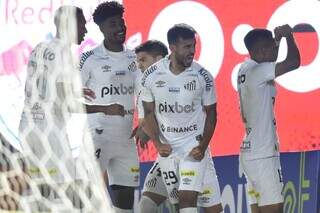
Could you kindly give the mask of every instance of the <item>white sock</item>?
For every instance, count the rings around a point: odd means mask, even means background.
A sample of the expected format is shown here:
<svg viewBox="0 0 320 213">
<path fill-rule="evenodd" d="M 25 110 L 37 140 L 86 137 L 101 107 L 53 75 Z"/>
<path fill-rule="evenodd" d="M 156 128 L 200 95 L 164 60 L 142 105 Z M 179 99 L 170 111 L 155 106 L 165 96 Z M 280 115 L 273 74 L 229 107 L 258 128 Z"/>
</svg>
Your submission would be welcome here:
<svg viewBox="0 0 320 213">
<path fill-rule="evenodd" d="M 139 211 L 137 212 L 142 213 L 155 213 L 157 211 L 157 207 L 158 207 L 156 203 L 150 198 L 147 196 L 142 195 L 142 196 L 139 203 Z"/>
<path fill-rule="evenodd" d="M 197 213 L 197 208 L 195 207 L 187 207 L 189 208 L 185 208 L 179 209 L 179 213 Z"/>
<path fill-rule="evenodd" d="M 133 213 L 133 210 L 131 209 L 121 209 L 114 206 L 113 209 L 114 207 L 115 213 Z"/>
</svg>

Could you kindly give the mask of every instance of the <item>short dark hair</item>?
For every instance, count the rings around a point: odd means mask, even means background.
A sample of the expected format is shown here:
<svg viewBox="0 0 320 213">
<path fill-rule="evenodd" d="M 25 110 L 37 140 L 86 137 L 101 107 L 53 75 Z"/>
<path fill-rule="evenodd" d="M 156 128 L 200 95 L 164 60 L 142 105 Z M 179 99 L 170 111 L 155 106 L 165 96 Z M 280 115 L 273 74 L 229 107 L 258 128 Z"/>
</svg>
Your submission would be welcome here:
<svg viewBox="0 0 320 213">
<path fill-rule="evenodd" d="M 54 15 L 54 23 L 57 28 L 62 23 L 60 22 L 68 21 L 70 18 L 70 13 L 73 14 L 75 13 L 77 19 L 82 16 L 83 16 L 83 10 L 80 8 L 75 6 L 65 5 L 60 7 L 56 10 L 56 11 Z"/>
<path fill-rule="evenodd" d="M 248 32 L 245 37 L 244 40 L 245 45 L 249 52 L 250 52 L 256 43 L 257 42 L 261 40 L 273 40 L 272 32 L 266 29 L 262 29 L 256 28 L 258 29 L 254 29 Z"/>
<path fill-rule="evenodd" d="M 100 24 L 108 18 L 120 15 L 121 16 L 123 15 L 124 11 L 124 6 L 119 3 L 115 1 L 111 1 L 109 2 L 105 2 L 98 5 L 93 14 L 93 18 L 94 22 L 98 25 Z"/>
<path fill-rule="evenodd" d="M 170 28 L 167 33 L 167 38 L 169 45 L 171 44 L 175 44 L 178 40 L 179 38 L 186 39 L 190 39 L 195 38 L 196 31 L 189 25 L 183 23 L 181 24 L 177 24 Z"/>
<path fill-rule="evenodd" d="M 137 54 L 140 52 L 146 52 L 154 57 L 158 56 L 160 55 L 164 57 L 168 54 L 168 50 L 165 44 L 164 45 L 161 41 L 155 40 L 149 40 L 141 44 L 135 48 L 135 53 Z"/>
</svg>

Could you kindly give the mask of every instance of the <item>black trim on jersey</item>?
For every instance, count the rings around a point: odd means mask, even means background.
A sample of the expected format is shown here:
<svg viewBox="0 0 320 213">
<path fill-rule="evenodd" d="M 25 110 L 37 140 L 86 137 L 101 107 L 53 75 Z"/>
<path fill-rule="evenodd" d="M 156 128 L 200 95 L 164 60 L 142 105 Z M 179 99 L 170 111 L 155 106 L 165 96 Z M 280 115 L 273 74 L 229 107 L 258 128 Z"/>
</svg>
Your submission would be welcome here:
<svg viewBox="0 0 320 213">
<path fill-rule="evenodd" d="M 80 68 L 80 71 L 82 69 L 85 62 L 90 56 L 94 54 L 94 53 L 91 49 L 91 51 L 86 52 L 82 54 L 79 64 Z"/>
<path fill-rule="evenodd" d="M 208 91 L 212 88 L 210 87 L 213 87 L 213 81 L 210 76 L 209 72 L 203 68 L 201 68 L 198 72 L 204 79 L 206 83 L 205 88 L 206 86 L 206 91 Z"/>
<path fill-rule="evenodd" d="M 152 73 L 157 70 L 157 65 L 153 65 L 151 66 L 145 71 L 141 82 L 142 86 L 145 86 L 145 82 L 147 77 Z"/>
</svg>

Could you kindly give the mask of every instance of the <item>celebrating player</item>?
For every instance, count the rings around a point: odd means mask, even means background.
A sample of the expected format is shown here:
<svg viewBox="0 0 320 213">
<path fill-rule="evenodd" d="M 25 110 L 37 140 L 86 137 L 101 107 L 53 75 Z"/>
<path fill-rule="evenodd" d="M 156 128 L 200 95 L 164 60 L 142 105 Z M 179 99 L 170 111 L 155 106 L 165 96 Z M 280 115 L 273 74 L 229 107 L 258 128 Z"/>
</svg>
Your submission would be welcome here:
<svg viewBox="0 0 320 213">
<path fill-rule="evenodd" d="M 137 152 L 135 144 L 130 137 L 132 128 L 134 107 L 134 95 L 135 83 L 138 73 L 135 62 L 136 57 L 134 52 L 127 49 L 124 45 L 126 34 L 126 26 L 123 17 L 124 9 L 122 5 L 114 1 L 101 3 L 93 13 L 93 20 L 98 26 L 104 37 L 103 43 L 93 50 L 83 54 L 80 62 L 80 67 L 83 85 L 88 88 L 94 91 L 96 98 L 91 102 L 97 104 L 106 104 L 119 103 L 125 107 L 125 116 L 106 116 L 100 113 L 88 116 L 91 131 L 94 143 L 96 156 L 105 175 L 106 183 L 109 184 L 113 194 L 113 203 L 117 212 L 132 212 L 134 197 L 134 187 L 139 186 L 139 164 Z"/>
<path fill-rule="evenodd" d="M 257 200 L 258 209 L 260 213 L 278 213 L 283 212 L 283 194 L 282 196 L 283 182 L 280 163 L 278 138 L 276 131 L 276 122 L 273 107 L 275 102 L 276 90 L 274 84 L 275 78 L 299 67 L 300 65 L 300 56 L 299 51 L 295 43 L 290 25 L 284 25 L 274 29 L 275 36 L 273 39 L 271 31 L 264 29 L 253 29 L 245 36 L 244 41 L 250 55 L 251 59 L 246 60 L 241 66 L 238 75 L 238 89 L 242 119 L 245 126 L 246 132 L 241 148 L 240 159 L 240 165 L 243 169 L 249 186 L 248 194 Z M 275 63 L 278 53 L 278 45 L 282 37 L 286 38 L 288 47 L 288 51 L 286 59 L 279 63 Z"/>
<path fill-rule="evenodd" d="M 210 73 L 197 63 L 193 61 L 195 50 L 195 32 L 193 28 L 185 24 L 179 24 L 172 27 L 168 32 L 167 36 L 170 49 L 172 53 L 169 58 L 165 58 L 152 65 L 144 72 L 144 76 L 142 80 L 142 90 L 141 97 L 143 101 L 145 120 L 145 126 L 159 153 L 158 161 L 161 169 L 156 169 L 158 165 L 156 163 L 149 173 L 158 173 L 160 170 L 171 203 L 178 204 L 180 213 L 197 212 L 197 200 L 199 193 L 207 193 L 203 186 L 204 178 L 210 181 L 210 192 L 214 194 L 211 201 L 204 205 L 212 206 L 211 212 L 222 212 L 222 207 L 220 201 L 220 191 L 218 182 L 208 148 L 209 143 L 214 131 L 216 123 L 216 98 L 213 78 Z M 150 196 L 142 196 L 141 206 L 148 210 L 145 212 L 152 212 L 158 203 Z M 162 194 L 158 198 L 163 199 L 166 194 Z"/>
</svg>

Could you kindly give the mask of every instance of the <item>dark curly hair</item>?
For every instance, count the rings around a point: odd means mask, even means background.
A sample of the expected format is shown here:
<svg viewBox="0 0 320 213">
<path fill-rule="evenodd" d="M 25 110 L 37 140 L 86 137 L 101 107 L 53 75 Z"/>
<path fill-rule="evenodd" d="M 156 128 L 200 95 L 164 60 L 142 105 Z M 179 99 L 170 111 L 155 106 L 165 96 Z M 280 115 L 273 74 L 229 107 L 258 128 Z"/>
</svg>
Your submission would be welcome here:
<svg viewBox="0 0 320 213">
<path fill-rule="evenodd" d="M 98 25 L 100 24 L 108 18 L 115 16 L 120 15 L 122 16 L 124 12 L 124 8 L 122 5 L 115 1 L 111 1 L 109 2 L 105 2 L 98 5 L 93 14 L 93 18 L 94 22 Z"/>
</svg>

